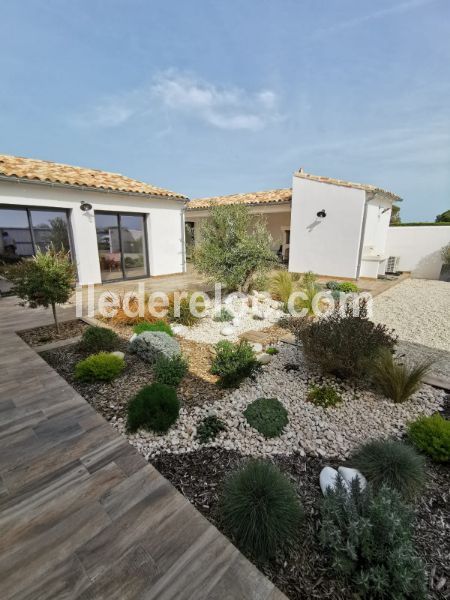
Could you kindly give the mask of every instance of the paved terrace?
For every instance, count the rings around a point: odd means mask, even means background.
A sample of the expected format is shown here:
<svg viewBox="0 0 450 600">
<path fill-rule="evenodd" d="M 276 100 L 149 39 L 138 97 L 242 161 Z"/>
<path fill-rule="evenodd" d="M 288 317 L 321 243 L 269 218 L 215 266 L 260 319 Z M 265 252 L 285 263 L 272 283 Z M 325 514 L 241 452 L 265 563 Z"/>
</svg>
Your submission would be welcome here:
<svg viewBox="0 0 450 600">
<path fill-rule="evenodd" d="M 15 298 L 2 298 L 0 302 L 0 596 L 2 600 L 95 599 L 225 599 L 281 600 L 285 597 L 164 478 L 149 464 L 79 395 L 29 347 L 16 335 L 14 331 L 51 323 L 50 311 L 25 309 L 17 306 Z M 61 320 L 74 318 L 74 307 L 60 310 Z"/>
</svg>

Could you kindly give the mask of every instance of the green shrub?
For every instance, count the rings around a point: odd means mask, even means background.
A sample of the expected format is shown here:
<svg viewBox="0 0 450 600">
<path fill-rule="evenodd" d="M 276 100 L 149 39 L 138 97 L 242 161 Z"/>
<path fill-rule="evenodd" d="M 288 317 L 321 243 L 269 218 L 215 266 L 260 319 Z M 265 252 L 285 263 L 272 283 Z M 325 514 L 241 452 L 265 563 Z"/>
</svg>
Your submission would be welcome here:
<svg viewBox="0 0 450 600">
<path fill-rule="evenodd" d="M 358 287 L 355 283 L 351 282 L 344 282 L 330 281 L 326 283 L 326 287 L 331 290 L 334 291 L 346 293 L 355 293 L 359 291 Z"/>
<path fill-rule="evenodd" d="M 267 290 L 269 286 L 269 279 L 266 273 L 258 273 L 252 279 L 250 288 L 251 290 L 262 291 Z"/>
<path fill-rule="evenodd" d="M 388 398 L 392 399 L 396 403 L 401 403 L 406 401 L 420 388 L 424 376 L 428 373 L 432 363 L 426 362 L 412 366 L 407 365 L 396 362 L 392 353 L 387 349 L 382 349 L 370 367 L 372 379 L 378 391 Z"/>
<path fill-rule="evenodd" d="M 279 352 L 278 348 L 274 347 L 268 347 L 265 352 L 270 355 L 277 355 Z"/>
<path fill-rule="evenodd" d="M 370 363 L 383 347 L 392 351 L 397 340 L 384 325 L 375 323 L 362 316 L 343 315 L 338 311 L 334 311 L 328 316 L 315 321 L 310 321 L 298 319 L 293 320 L 296 325 L 295 334 L 303 344 L 304 353 L 308 361 L 314 365 L 318 365 L 324 373 L 329 373 L 344 378 L 357 377 L 365 377 Z"/>
<path fill-rule="evenodd" d="M 409 425 L 408 432 L 409 440 L 420 450 L 424 452 L 437 462 L 450 462 L 450 422 L 437 413 L 428 417 L 421 417 Z"/>
<path fill-rule="evenodd" d="M 141 359 L 151 364 L 155 363 L 159 356 L 165 356 L 169 358 L 180 354 L 181 350 L 178 342 L 175 338 L 170 336 L 166 333 L 161 331 L 144 331 L 130 342 L 130 351 L 137 354 Z"/>
<path fill-rule="evenodd" d="M 254 350 L 248 342 L 244 341 L 234 344 L 225 340 L 217 343 L 215 347 L 216 354 L 212 362 L 211 373 L 219 376 L 219 384 L 223 387 L 230 387 L 237 386 L 245 378 L 252 375 L 260 366 L 256 359 Z"/>
<path fill-rule="evenodd" d="M 150 331 L 152 332 L 157 331 L 164 332 L 171 336 L 174 336 L 171 326 L 163 320 L 158 320 L 152 323 L 146 321 L 136 324 L 133 328 L 133 332 L 138 335 L 146 331 Z"/>
<path fill-rule="evenodd" d="M 179 299 L 179 310 L 177 310 L 174 296 L 172 293 L 169 297 L 169 303 L 167 316 L 169 320 L 189 327 L 195 325 L 199 322 L 199 318 L 192 313 L 190 307 L 190 301 L 192 294 L 190 294 L 186 297 L 184 296 Z M 199 300 L 197 307 L 198 312 L 202 312 L 205 308 Z"/>
<path fill-rule="evenodd" d="M 175 387 L 177 387 L 187 372 L 188 368 L 188 362 L 181 354 L 170 357 L 160 355 L 157 359 L 154 366 L 154 373 L 156 382 L 169 385 Z"/>
<path fill-rule="evenodd" d="M 143 387 L 129 403 L 127 411 L 127 427 L 130 432 L 134 432 L 142 427 L 142 428 L 159 433 L 166 433 L 169 429 L 176 421 L 179 415 L 180 405 L 175 389 L 173 387 L 160 383 L 154 383 L 150 385 Z"/>
<path fill-rule="evenodd" d="M 270 462 L 252 460 L 229 476 L 225 483 L 220 505 L 220 510 L 223 522 L 241 550 L 249 553 L 258 560 L 264 561 L 275 556 L 278 551 L 288 549 L 294 545 L 298 537 L 299 526 L 303 515 L 301 506 L 294 489 L 289 480 Z"/>
<path fill-rule="evenodd" d="M 399 441 L 381 439 L 367 442 L 358 448 L 353 454 L 349 462 L 353 466 L 361 471 L 374 488 L 378 490 L 384 485 L 396 490 L 405 500 L 411 501 L 423 487 L 425 479 L 424 460 L 412 447 Z"/>
<path fill-rule="evenodd" d="M 308 395 L 308 400 L 315 404 L 316 406 L 320 406 L 324 408 L 333 407 L 337 405 L 342 402 L 342 398 L 340 394 L 331 386 L 323 385 L 325 386 L 314 386 L 309 390 Z"/>
<path fill-rule="evenodd" d="M 266 438 L 270 438 L 278 436 L 282 433 L 284 428 L 288 423 L 288 414 L 285 408 L 278 399 L 272 398 L 259 398 L 247 406 L 244 414 L 249 424 Z"/>
<path fill-rule="evenodd" d="M 75 367 L 75 378 L 81 381 L 87 382 L 100 381 L 111 381 L 118 376 L 123 371 L 125 364 L 124 359 L 106 352 L 101 352 L 97 354 L 94 354 L 79 362 Z"/>
<path fill-rule="evenodd" d="M 219 418 L 213 415 L 204 418 L 197 428 L 197 438 L 201 444 L 214 440 L 218 433 L 226 430 L 226 426 L 224 422 Z"/>
<path fill-rule="evenodd" d="M 102 351 L 114 351 L 119 345 L 120 341 L 118 335 L 113 330 L 96 326 L 89 326 L 84 330 L 80 344 L 80 347 L 84 350 L 96 353 Z"/>
<path fill-rule="evenodd" d="M 353 585 L 358 598 L 385 599 L 425 599 L 425 575 L 424 568 L 414 549 L 412 542 L 412 515 L 409 509 L 403 504 L 399 494 L 384 485 L 375 496 L 369 487 L 361 492 L 359 486 L 359 480 L 353 481 L 351 494 L 348 494 L 339 476 L 336 489 L 329 491 L 322 500 L 321 513 L 321 526 L 319 537 L 321 544 L 330 557 L 332 569 L 340 576 Z"/>
<path fill-rule="evenodd" d="M 233 320 L 233 315 L 227 308 L 223 307 L 222 307 L 219 313 L 215 314 L 213 318 L 214 321 L 219 322 L 229 322 Z"/>
</svg>

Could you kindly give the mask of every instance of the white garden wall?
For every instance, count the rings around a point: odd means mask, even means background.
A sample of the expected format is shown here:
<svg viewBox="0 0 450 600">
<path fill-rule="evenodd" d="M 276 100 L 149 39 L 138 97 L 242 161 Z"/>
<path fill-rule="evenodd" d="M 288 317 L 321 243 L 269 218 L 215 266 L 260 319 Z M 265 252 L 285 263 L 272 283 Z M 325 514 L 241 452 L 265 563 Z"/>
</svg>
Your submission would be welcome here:
<svg viewBox="0 0 450 600">
<path fill-rule="evenodd" d="M 156 199 L 116 193 L 85 191 L 53 185 L 7 182 L 1 181 L 0 186 L 0 205 L 9 205 L 35 207 L 64 208 L 70 211 L 69 215 L 79 280 L 80 284 L 100 283 L 101 279 L 95 223 L 95 210 L 137 213 L 146 215 L 147 236 L 150 272 L 151 276 L 163 275 L 183 272 L 185 268 L 184 239 L 184 202 L 164 198 Z M 92 204 L 93 210 L 85 213 L 80 210 L 81 201 Z"/>
<path fill-rule="evenodd" d="M 450 242 L 450 225 L 448 226 L 410 226 L 390 227 L 388 231 L 386 250 L 387 256 L 400 256 L 399 270 L 411 272 L 412 277 L 428 279 L 439 279 L 439 275 L 442 264 L 440 253 L 442 247 Z"/>
</svg>

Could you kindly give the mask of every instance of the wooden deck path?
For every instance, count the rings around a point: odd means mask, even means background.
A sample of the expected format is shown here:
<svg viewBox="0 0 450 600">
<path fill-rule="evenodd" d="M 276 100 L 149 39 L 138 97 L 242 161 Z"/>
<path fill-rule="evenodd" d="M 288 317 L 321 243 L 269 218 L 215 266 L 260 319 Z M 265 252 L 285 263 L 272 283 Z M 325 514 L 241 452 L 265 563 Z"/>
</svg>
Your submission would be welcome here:
<svg viewBox="0 0 450 600">
<path fill-rule="evenodd" d="M 280 600 L 285 598 L 243 555 L 149 464 L 79 395 L 33 350 L 16 335 L 14 331 L 52 322 L 49 311 L 24 309 L 17 306 L 15 298 L 2 298 L 0 302 L 0 596 L 1 600 L 86 599 L 178 599 L 208 600 L 231 599 Z M 61 310 L 62 318 L 74 318 L 74 308 Z"/>
</svg>

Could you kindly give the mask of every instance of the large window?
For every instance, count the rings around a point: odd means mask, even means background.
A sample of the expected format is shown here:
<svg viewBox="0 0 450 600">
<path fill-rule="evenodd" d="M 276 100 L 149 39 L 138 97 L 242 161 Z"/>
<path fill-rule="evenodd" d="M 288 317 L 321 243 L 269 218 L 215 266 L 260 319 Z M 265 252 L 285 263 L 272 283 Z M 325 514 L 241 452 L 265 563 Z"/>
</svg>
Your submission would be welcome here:
<svg viewBox="0 0 450 600">
<path fill-rule="evenodd" d="M 101 212 L 96 211 L 95 217 L 96 221 L 97 240 L 100 263 L 102 281 L 107 281 L 124 278 L 128 279 L 133 278 L 145 277 L 148 273 L 146 257 L 145 228 L 145 220 L 143 215 Z"/>
<path fill-rule="evenodd" d="M 0 208 L 0 257 L 29 257 L 34 255 L 39 247 L 44 252 L 52 243 L 57 250 L 70 250 L 68 216 L 67 211 L 58 209 Z"/>
</svg>

